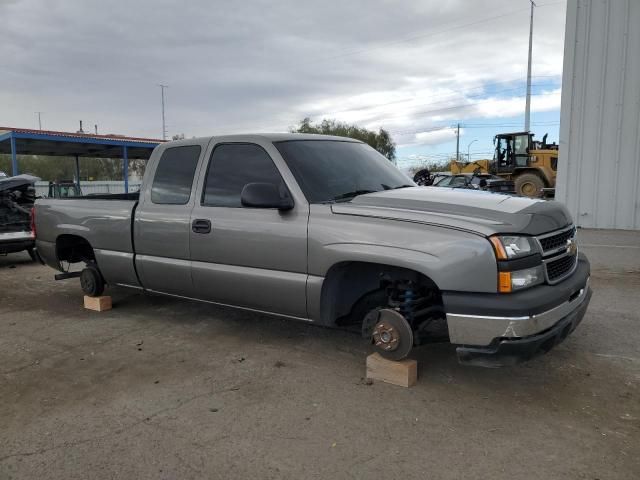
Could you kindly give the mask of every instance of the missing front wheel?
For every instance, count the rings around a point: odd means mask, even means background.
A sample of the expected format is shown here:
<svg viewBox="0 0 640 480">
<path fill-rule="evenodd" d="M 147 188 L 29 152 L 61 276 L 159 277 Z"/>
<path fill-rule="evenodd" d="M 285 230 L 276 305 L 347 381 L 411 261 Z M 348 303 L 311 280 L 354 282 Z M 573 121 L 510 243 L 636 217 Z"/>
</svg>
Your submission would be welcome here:
<svg viewBox="0 0 640 480">
<path fill-rule="evenodd" d="M 390 309 L 377 309 L 371 311 L 367 316 L 365 323 L 373 325 L 371 340 L 377 352 L 385 358 L 392 360 L 400 360 L 406 357 L 410 352 L 413 347 L 414 342 L 412 329 L 410 324 L 402 315 L 395 311 Z"/>
</svg>

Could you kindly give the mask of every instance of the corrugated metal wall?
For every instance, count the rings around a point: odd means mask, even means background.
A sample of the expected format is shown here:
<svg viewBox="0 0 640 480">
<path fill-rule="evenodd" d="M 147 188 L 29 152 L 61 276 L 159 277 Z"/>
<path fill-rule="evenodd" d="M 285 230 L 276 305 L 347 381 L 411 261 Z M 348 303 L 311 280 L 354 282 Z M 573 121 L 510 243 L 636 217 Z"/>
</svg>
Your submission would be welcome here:
<svg viewBox="0 0 640 480">
<path fill-rule="evenodd" d="M 567 11 L 561 109 L 560 148 L 556 198 L 567 205 L 579 226 L 599 228 L 640 229 L 640 0 L 568 0 Z"/>
</svg>

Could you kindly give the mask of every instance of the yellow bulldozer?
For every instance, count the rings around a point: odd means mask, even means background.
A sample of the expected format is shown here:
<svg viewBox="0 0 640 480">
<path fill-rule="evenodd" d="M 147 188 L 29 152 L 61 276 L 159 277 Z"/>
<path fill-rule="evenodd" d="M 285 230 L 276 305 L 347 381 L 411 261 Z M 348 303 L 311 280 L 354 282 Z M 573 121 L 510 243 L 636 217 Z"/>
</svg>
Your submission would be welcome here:
<svg viewBox="0 0 640 480">
<path fill-rule="evenodd" d="M 558 144 L 546 144 L 547 134 L 543 136 L 542 141 L 533 140 L 534 134 L 527 132 L 498 134 L 494 138 L 494 157 L 492 161 L 487 159 L 464 163 L 453 160 L 450 166 L 451 174 L 472 173 L 491 173 L 514 181 L 516 194 L 532 197 L 552 197 L 555 191 L 558 154 Z"/>
</svg>

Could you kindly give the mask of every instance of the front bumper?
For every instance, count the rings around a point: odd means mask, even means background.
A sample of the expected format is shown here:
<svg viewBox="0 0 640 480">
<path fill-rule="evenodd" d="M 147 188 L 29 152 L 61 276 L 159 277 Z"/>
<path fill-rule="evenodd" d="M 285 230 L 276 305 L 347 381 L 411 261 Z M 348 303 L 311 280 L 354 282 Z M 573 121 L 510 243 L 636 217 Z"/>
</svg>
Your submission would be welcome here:
<svg viewBox="0 0 640 480">
<path fill-rule="evenodd" d="M 591 296 L 589 284 L 589 261 L 581 254 L 575 273 L 557 285 L 542 285 L 516 294 L 482 294 L 444 293 L 443 297 L 451 342 L 458 345 L 457 352 L 462 363 L 490 366 L 512 365 L 546 352 L 565 339 L 581 321 L 588 306 Z"/>
<path fill-rule="evenodd" d="M 566 338 L 577 326 L 582 320 L 587 309 L 592 294 L 591 290 L 587 284 L 583 299 L 576 308 L 547 330 L 538 334 L 520 338 L 496 338 L 489 347 L 476 347 L 460 346 L 456 349 L 458 357 L 460 363 L 470 365 L 490 367 L 497 367 L 513 365 L 546 353 Z"/>
</svg>

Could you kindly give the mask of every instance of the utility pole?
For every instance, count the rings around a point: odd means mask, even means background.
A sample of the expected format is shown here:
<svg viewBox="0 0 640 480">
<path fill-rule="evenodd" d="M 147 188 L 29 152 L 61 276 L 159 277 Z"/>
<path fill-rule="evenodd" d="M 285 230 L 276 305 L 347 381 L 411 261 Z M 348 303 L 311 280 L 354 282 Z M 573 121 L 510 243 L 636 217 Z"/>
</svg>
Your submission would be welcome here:
<svg viewBox="0 0 640 480">
<path fill-rule="evenodd" d="M 38 111 L 36 112 L 35 112 L 38 116 L 39 130 L 42 130 L 41 118 L 41 114 L 45 112 Z"/>
<path fill-rule="evenodd" d="M 456 145 L 456 161 L 459 162 L 460 160 L 459 153 L 459 149 L 460 131 L 460 125 L 458 122 L 457 127 L 457 131 L 456 136 L 457 140 Z"/>
<path fill-rule="evenodd" d="M 168 88 L 168 85 L 158 84 L 159 87 L 160 85 L 161 90 L 162 112 L 162 140 L 166 140 L 167 133 L 165 119 L 165 99 L 164 92 L 165 88 Z"/>
<path fill-rule="evenodd" d="M 531 84 L 532 62 L 532 42 L 533 24 L 534 8 L 536 5 L 534 1 L 530 0 L 531 5 L 530 22 L 529 42 L 528 57 L 527 82 L 525 113 L 525 121 L 524 130 L 529 133 L 530 127 L 530 114 L 531 92 Z"/>
</svg>

